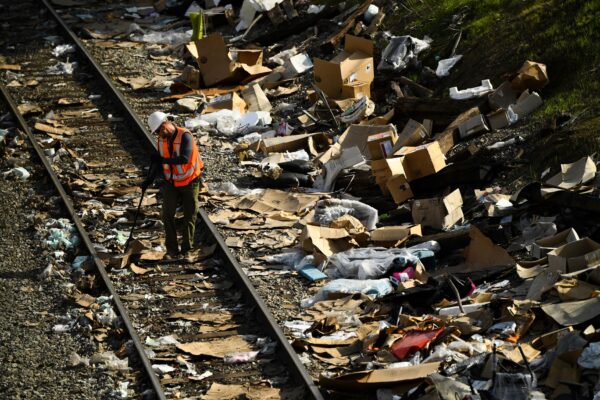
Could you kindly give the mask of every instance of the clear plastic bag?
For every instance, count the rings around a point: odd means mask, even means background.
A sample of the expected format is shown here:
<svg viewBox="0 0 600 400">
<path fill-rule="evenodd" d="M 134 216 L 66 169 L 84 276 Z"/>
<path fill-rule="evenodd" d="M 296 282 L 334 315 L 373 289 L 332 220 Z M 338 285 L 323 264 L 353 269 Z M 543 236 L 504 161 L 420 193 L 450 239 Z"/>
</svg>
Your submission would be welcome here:
<svg viewBox="0 0 600 400">
<path fill-rule="evenodd" d="M 357 278 L 361 280 L 370 279 L 376 279 L 386 275 L 394 265 L 394 263 L 405 264 L 411 263 L 416 265 L 418 258 L 405 249 L 372 247 L 370 248 L 357 248 L 337 253 L 329 257 L 325 265 L 324 273 L 333 278 Z"/>
<path fill-rule="evenodd" d="M 378 222 L 378 210 L 359 201 L 351 200 L 328 199 L 319 201 L 315 207 L 315 212 L 313 220 L 321 225 L 327 226 L 333 221 L 344 215 L 350 215 L 356 218 L 369 230 L 375 229 Z"/>
<path fill-rule="evenodd" d="M 340 293 L 345 294 L 362 293 L 377 298 L 387 295 L 393 292 L 393 287 L 388 279 L 366 280 L 340 279 L 336 279 L 321 287 L 318 293 L 310 299 L 306 299 L 302 301 L 302 307 L 309 307 L 319 301 L 327 300 L 332 293 Z"/>
</svg>

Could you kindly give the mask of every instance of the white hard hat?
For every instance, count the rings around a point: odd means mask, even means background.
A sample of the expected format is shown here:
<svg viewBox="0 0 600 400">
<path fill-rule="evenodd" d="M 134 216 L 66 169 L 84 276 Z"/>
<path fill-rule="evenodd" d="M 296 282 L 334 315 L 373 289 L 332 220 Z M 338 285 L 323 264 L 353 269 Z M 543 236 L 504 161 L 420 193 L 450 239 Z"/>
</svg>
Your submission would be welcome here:
<svg viewBox="0 0 600 400">
<path fill-rule="evenodd" d="M 152 133 L 154 133 L 161 125 L 161 124 L 167 120 L 168 116 L 166 113 L 158 111 L 157 111 L 153 113 L 148 117 L 148 124 Z"/>
</svg>

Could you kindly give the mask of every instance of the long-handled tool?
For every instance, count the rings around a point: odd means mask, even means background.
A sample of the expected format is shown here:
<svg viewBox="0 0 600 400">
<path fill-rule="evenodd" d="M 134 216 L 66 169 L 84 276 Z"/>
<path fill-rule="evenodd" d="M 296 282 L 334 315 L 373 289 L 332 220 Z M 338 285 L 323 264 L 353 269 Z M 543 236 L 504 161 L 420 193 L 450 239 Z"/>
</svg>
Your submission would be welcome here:
<svg viewBox="0 0 600 400">
<path fill-rule="evenodd" d="M 130 244 L 133 239 L 133 235 L 135 227 L 136 227 L 137 221 L 139 215 L 146 189 L 147 188 L 143 188 L 140 199 L 134 218 L 129 237 L 126 242 L 125 247 L 124 253 L 126 253 Z M 154 162 L 150 167 L 148 174 L 148 178 L 153 181 L 156 174 L 156 165 Z"/>
</svg>

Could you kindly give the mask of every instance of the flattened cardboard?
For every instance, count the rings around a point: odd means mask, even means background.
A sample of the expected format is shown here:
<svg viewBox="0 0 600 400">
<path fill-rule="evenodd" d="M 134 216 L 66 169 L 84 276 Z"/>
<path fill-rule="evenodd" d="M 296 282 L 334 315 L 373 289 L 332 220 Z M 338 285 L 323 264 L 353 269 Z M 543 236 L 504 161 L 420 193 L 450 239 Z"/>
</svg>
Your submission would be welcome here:
<svg viewBox="0 0 600 400">
<path fill-rule="evenodd" d="M 437 371 L 442 363 L 424 363 L 418 365 L 399 368 L 384 369 L 356 372 L 332 378 L 321 376 L 319 382 L 323 387 L 327 388 L 343 390 L 366 390 L 394 386 L 403 383 L 420 380 Z"/>
<path fill-rule="evenodd" d="M 369 136 L 367 140 L 367 145 L 371 159 L 374 160 L 378 160 L 387 158 L 393 154 L 393 149 L 396 142 L 398 138 L 395 131 L 388 131 Z"/>
<path fill-rule="evenodd" d="M 549 267 L 549 270 L 556 271 L 563 273 L 571 273 L 600 264 L 600 244 L 588 238 L 584 238 L 564 245 L 551 251 L 547 254 Z"/>
<path fill-rule="evenodd" d="M 580 239 L 577 233 L 573 228 L 569 228 L 552 236 L 540 239 L 534 242 L 532 245 L 531 253 L 533 257 L 538 258 L 538 259 L 544 257 L 551 251 L 566 244 L 576 241 Z"/>
<path fill-rule="evenodd" d="M 222 35 L 218 33 L 214 33 L 200 40 L 194 42 L 196 49 L 195 56 L 198 62 L 199 68 L 202 75 L 203 81 L 206 86 L 211 86 L 227 79 L 231 76 L 233 63 L 228 56 L 228 50 Z"/>
<path fill-rule="evenodd" d="M 409 119 L 409 120 L 401 132 L 398 136 L 398 139 L 394 147 L 393 152 L 396 152 L 405 146 L 415 146 L 420 144 L 428 137 L 428 133 L 426 128 L 421 124 L 415 120 Z"/>
<path fill-rule="evenodd" d="M 594 318 L 600 314 L 600 297 L 597 296 L 590 299 L 570 302 L 564 302 L 552 304 L 544 304 L 541 306 L 542 310 L 559 324 L 563 326 L 569 326 L 581 324 Z"/>
<path fill-rule="evenodd" d="M 412 207 L 412 215 L 414 224 L 419 224 L 437 229 L 444 229 L 450 227 L 463 219 L 462 208 L 462 199 L 459 188 L 443 198 L 433 198 L 414 200 Z"/>
<path fill-rule="evenodd" d="M 314 67 L 314 77 L 316 85 L 329 97 L 333 99 L 340 99 L 344 98 L 343 91 L 343 86 L 358 82 L 370 85 L 374 78 L 373 51 L 373 42 L 369 40 L 350 35 L 346 35 L 345 40 L 345 48 L 342 52 L 329 61 L 324 60 L 317 58 L 313 59 Z M 345 94 L 349 94 L 350 90 L 346 87 Z"/>
<path fill-rule="evenodd" d="M 178 349 L 186 353 L 196 356 L 207 356 L 221 358 L 230 353 L 239 352 L 248 352 L 254 350 L 248 342 L 242 336 L 236 335 L 237 336 L 232 336 L 221 339 L 204 342 L 198 342 L 182 343 L 177 345 Z"/>
<path fill-rule="evenodd" d="M 407 180 L 404 174 L 399 175 L 395 175 L 386 180 L 385 184 L 388 191 L 396 204 L 401 204 L 405 202 L 409 199 L 413 198 L 413 193 Z"/>
<path fill-rule="evenodd" d="M 416 147 L 405 147 L 394 154 L 403 156 L 403 166 L 406 178 L 410 182 L 417 179 L 434 174 L 446 167 L 446 163 L 445 158 L 437 141 L 433 142 Z"/>
<path fill-rule="evenodd" d="M 509 255 L 507 251 L 500 246 L 496 245 L 477 228 L 474 226 L 470 227 L 469 235 L 471 240 L 469 244 L 464 250 L 465 264 L 469 270 L 478 270 L 503 266 L 515 265 L 514 259 Z"/>
</svg>

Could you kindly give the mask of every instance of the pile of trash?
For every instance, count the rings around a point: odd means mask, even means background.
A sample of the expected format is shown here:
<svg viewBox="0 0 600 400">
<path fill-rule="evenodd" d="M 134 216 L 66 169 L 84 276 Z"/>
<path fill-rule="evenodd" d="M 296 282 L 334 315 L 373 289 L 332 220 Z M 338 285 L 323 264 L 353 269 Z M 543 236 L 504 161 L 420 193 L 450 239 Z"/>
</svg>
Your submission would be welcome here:
<svg viewBox="0 0 600 400">
<path fill-rule="evenodd" d="M 212 143 L 239 156 L 239 166 L 256 185 L 248 189 L 213 176 L 202 198 L 210 209 L 211 221 L 236 235 L 226 239 L 231 248 L 250 247 L 257 256 L 251 261 L 279 272 L 281 264 L 311 283 L 312 293 L 302 301 L 299 315 L 284 324 L 306 366 L 319 372 L 321 388 L 337 392 L 367 391 L 382 399 L 444 398 L 591 398 L 599 393 L 599 366 L 594 360 L 599 344 L 600 244 L 590 237 L 598 232 L 591 222 L 600 210 L 596 161 L 591 156 L 564 161 L 559 170 L 511 192 L 497 184 L 498 166 L 491 161 L 498 153 L 517 148 L 524 140 L 520 129 L 542 104 L 543 89 L 550 83 L 547 65 L 526 59 L 520 68 L 500 79 L 476 75 L 477 87 L 443 87 L 446 78 L 461 66 L 462 55 L 453 53 L 434 64 L 424 65 L 432 39 L 388 35 L 378 30 L 386 11 L 368 0 L 340 13 L 341 6 L 320 6 L 306 2 L 245 0 L 241 8 L 216 2 L 195 3 L 179 14 L 190 18 L 192 29 L 173 32 L 173 42 L 151 39 L 167 47 L 189 34 L 179 51 L 163 47 L 186 62 L 164 98 L 165 108 L 182 114 L 186 128 L 201 136 L 200 144 Z M 145 243 L 132 253 L 110 262 L 124 268 L 130 255 L 154 258 L 161 249 Z M 306 28 L 324 18 L 336 22 L 311 38 Z M 148 41 L 153 37 L 137 32 L 129 39 Z M 99 183 L 93 189 L 106 196 L 110 188 Z M 99 211 L 113 220 L 115 213 Z M 435 78 L 436 91 L 427 86 Z M 281 44 L 269 47 L 274 37 Z M 377 78 L 386 78 L 385 88 Z"/>
</svg>

